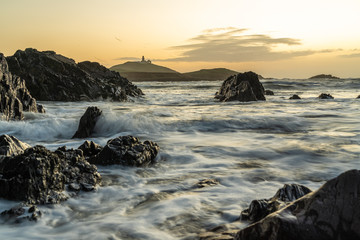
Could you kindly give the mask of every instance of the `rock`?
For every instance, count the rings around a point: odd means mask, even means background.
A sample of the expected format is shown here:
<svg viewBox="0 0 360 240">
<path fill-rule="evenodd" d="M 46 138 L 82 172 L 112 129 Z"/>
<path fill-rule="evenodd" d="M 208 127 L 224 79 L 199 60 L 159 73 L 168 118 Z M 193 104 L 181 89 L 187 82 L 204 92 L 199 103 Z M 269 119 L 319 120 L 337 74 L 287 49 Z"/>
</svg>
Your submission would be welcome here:
<svg viewBox="0 0 360 240">
<path fill-rule="evenodd" d="M 2 53 L 0 53 L 0 113 L 2 113 L 2 119 L 9 120 L 22 120 L 24 117 L 23 111 L 38 112 L 36 100 L 30 94 L 28 90 L 25 85 L 25 81 L 19 77 L 14 75 L 10 73 L 8 64 L 6 59 Z"/>
<path fill-rule="evenodd" d="M 34 205 L 33 205 L 20 204 L 8 210 L 1 212 L 1 218 L 4 222 L 9 223 L 21 223 L 25 221 L 38 221 L 42 215 L 42 212 Z"/>
<path fill-rule="evenodd" d="M 235 238 L 237 240 L 264 240 L 272 239 L 283 240 L 287 239 L 298 240 L 305 240 L 356 239 L 360 239 L 360 170 L 350 170 L 327 182 L 319 189 L 295 201 L 286 207 L 247 227 L 238 232 Z"/>
<path fill-rule="evenodd" d="M 360 99 L 360 95 L 359 96 L 358 94 L 357 99 Z"/>
<path fill-rule="evenodd" d="M 159 146 L 155 143 L 151 141 L 146 141 L 143 143 L 140 142 L 138 138 L 131 136 L 120 136 L 116 138 L 109 140 L 106 145 L 100 153 L 94 157 L 89 159 L 90 163 L 102 165 L 107 165 L 118 164 L 128 166 L 146 166 L 150 164 L 155 162 L 155 158 L 160 150 Z"/>
<path fill-rule="evenodd" d="M 295 94 L 288 99 L 301 99 L 300 96 L 299 96 Z"/>
<path fill-rule="evenodd" d="M 107 99 L 115 101 L 126 101 L 128 96 L 136 96 L 143 95 L 142 91 L 125 78 L 121 77 L 119 73 L 111 71 L 98 63 L 92 62 L 83 62 L 76 64 L 74 60 L 67 58 L 52 51 L 46 51 L 42 52 L 29 48 L 24 51 L 19 50 L 12 56 L 6 58 L 9 64 L 10 71 L 24 79 L 28 88 L 31 93 L 37 100 L 46 101 L 73 101 Z"/>
<path fill-rule="evenodd" d="M 264 94 L 264 88 L 260 82 L 256 73 L 250 72 L 244 72 L 246 73 L 241 73 L 232 76 L 225 80 L 222 84 L 219 91 L 214 97 L 222 101 L 234 101 L 236 100 L 244 102 L 249 101 L 266 100 Z"/>
<path fill-rule="evenodd" d="M 329 74 L 318 74 L 320 75 L 313 76 L 308 79 L 340 79 L 339 77 L 333 76 Z"/>
<path fill-rule="evenodd" d="M 37 109 L 39 113 L 46 113 L 45 109 L 42 105 L 38 104 L 37 105 Z"/>
<path fill-rule="evenodd" d="M 85 138 L 91 136 L 92 133 L 98 119 L 98 118 L 102 113 L 102 112 L 99 108 L 95 107 L 88 107 L 86 111 L 80 120 L 78 129 L 72 138 Z"/>
<path fill-rule="evenodd" d="M 23 154 L 11 157 L 6 157 L 0 165 L 0 196 L 9 200 L 14 200 L 23 201 L 29 204 L 39 204 L 58 203 L 67 199 L 69 197 L 63 192 L 67 184 L 75 183 L 84 186 L 84 190 L 88 190 L 87 183 L 94 187 L 101 182 L 101 177 L 97 170 L 96 166 L 88 163 L 84 158 L 81 150 L 67 150 L 63 147 L 54 152 L 48 150 L 42 146 L 36 146 L 31 148 L 26 149 Z"/>
<path fill-rule="evenodd" d="M 28 148 L 31 146 L 17 139 L 16 137 L 7 135 L 6 134 L 0 136 L 0 159 L 4 157 L 11 156 L 13 156 L 21 154 Z"/>
<path fill-rule="evenodd" d="M 299 198 L 311 192 L 311 190 L 303 185 L 293 184 L 285 184 L 282 188 L 278 190 L 276 194 L 271 198 L 269 199 L 253 200 L 250 204 L 249 208 L 242 211 L 241 214 L 241 220 L 248 220 L 252 222 L 258 221 L 262 219 L 271 213 L 275 212 L 289 204 Z"/>
<path fill-rule="evenodd" d="M 215 179 L 205 179 L 201 180 L 192 187 L 195 188 L 202 188 L 210 186 L 214 186 L 219 184 L 219 181 Z"/>
<path fill-rule="evenodd" d="M 274 92 L 271 90 L 265 90 L 265 93 L 263 94 L 268 95 L 274 95 Z"/>
<path fill-rule="evenodd" d="M 334 99 L 334 97 L 332 95 L 324 93 L 320 94 L 318 98 L 321 99 Z"/>
<path fill-rule="evenodd" d="M 83 151 L 83 156 L 84 154 L 85 159 L 96 156 L 99 152 L 100 153 L 103 148 L 99 145 L 92 141 L 88 141 L 88 140 L 81 145 L 77 148 Z"/>
</svg>

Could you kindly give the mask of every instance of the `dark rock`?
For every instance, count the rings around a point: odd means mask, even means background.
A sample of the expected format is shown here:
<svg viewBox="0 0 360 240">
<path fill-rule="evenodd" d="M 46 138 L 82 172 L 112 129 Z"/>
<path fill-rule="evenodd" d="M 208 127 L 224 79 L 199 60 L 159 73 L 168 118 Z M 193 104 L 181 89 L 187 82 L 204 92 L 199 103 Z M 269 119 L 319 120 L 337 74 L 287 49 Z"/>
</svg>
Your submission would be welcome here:
<svg viewBox="0 0 360 240">
<path fill-rule="evenodd" d="M 215 97 L 221 101 L 234 101 L 236 100 L 244 102 L 249 101 L 266 100 L 264 94 L 264 88 L 260 82 L 256 73 L 250 72 L 246 72 L 244 73 L 240 73 L 236 75 L 230 77 L 223 82 L 221 87 L 219 91 Z"/>
<path fill-rule="evenodd" d="M 0 138 L 0 159 L 4 157 L 11 156 L 22 154 L 24 151 L 25 150 L 31 146 L 17 139 L 16 137 L 7 135 L 1 135 Z"/>
<path fill-rule="evenodd" d="M 89 159 L 90 163 L 102 165 L 107 165 L 118 164 L 128 166 L 146 166 L 150 164 L 155 162 L 155 158 L 160 150 L 159 146 L 155 143 L 151 141 L 146 141 L 143 143 L 140 142 L 138 138 L 131 136 L 121 136 L 114 139 L 109 140 L 106 145 L 100 153 L 95 157 Z"/>
<path fill-rule="evenodd" d="M 40 113 L 46 113 L 45 109 L 42 105 L 38 104 L 37 105 L 37 111 Z"/>
<path fill-rule="evenodd" d="M 23 111 L 38 112 L 36 100 L 30 94 L 28 90 L 25 85 L 25 81 L 19 77 L 12 74 L 9 70 L 8 64 L 4 55 L 0 52 L 0 113 L 2 113 L 2 118 L 6 120 L 21 120 L 24 118 Z"/>
<path fill-rule="evenodd" d="M 332 95 L 324 93 L 320 94 L 318 98 L 321 99 L 334 99 L 334 97 Z"/>
<path fill-rule="evenodd" d="M 360 99 L 360 95 L 359 96 L 358 94 L 357 99 Z"/>
<path fill-rule="evenodd" d="M 143 95 L 142 91 L 125 78 L 121 77 L 119 73 L 114 72 L 99 64 L 94 62 L 83 62 L 76 64 L 74 60 L 67 58 L 52 51 L 46 51 L 42 52 L 29 48 L 24 51 L 19 50 L 12 56 L 7 58 L 9 65 L 10 71 L 24 79 L 28 88 L 31 93 L 37 100 L 46 101 L 75 101 L 88 100 L 109 99 L 115 101 L 123 101 L 127 100 L 127 96 L 136 96 Z"/>
<path fill-rule="evenodd" d="M 64 148 L 59 149 L 55 152 L 51 152 L 42 146 L 36 146 L 31 148 L 26 149 L 23 154 L 12 157 L 6 157 L 0 165 L 1 172 L 0 173 L 0 196 L 7 199 L 23 201 L 30 204 L 37 204 L 58 203 L 67 199 L 67 196 L 63 193 L 65 186 L 72 183 L 83 184 L 89 184 L 95 186 L 100 183 L 101 178 L 97 170 L 96 166 L 89 164 L 84 158 L 81 150 L 67 150 Z M 84 188 L 86 191 L 88 188 Z"/>
<path fill-rule="evenodd" d="M 205 179 L 201 180 L 192 187 L 197 188 L 202 188 L 212 186 L 218 185 L 219 183 L 219 181 L 215 179 Z"/>
<path fill-rule="evenodd" d="M 265 93 L 263 94 L 268 95 L 274 95 L 274 92 L 271 90 L 265 90 Z"/>
<path fill-rule="evenodd" d="M 95 107 L 88 107 L 86 111 L 80 120 L 78 129 L 72 138 L 85 138 L 91 136 L 92 133 L 98 119 L 98 118 L 102 113 L 102 112 L 99 108 Z"/>
<path fill-rule="evenodd" d="M 262 219 L 271 213 L 275 212 L 289 204 L 299 198 L 311 192 L 311 190 L 304 186 L 296 184 L 285 184 L 282 188 L 278 190 L 276 194 L 271 198 L 269 199 L 253 200 L 250 204 L 249 208 L 242 211 L 241 214 L 241 220 L 248 220 L 252 222 L 258 221 Z"/>
<path fill-rule="evenodd" d="M 25 221 L 38 221 L 42 215 L 42 212 L 34 205 L 33 205 L 20 204 L 8 210 L 1 212 L 1 218 L 4 222 L 9 223 L 21 223 Z"/>
<path fill-rule="evenodd" d="M 288 99 L 301 99 L 300 96 L 299 96 L 295 94 Z"/>
<path fill-rule="evenodd" d="M 237 240 L 266 240 L 270 239 L 283 240 L 338 240 L 336 239 L 351 240 L 360 239 L 360 170 L 350 170 L 327 182 L 319 189 L 295 201 L 286 207 L 247 227 L 238 232 L 235 238 Z"/>
<path fill-rule="evenodd" d="M 313 76 L 308 79 L 340 79 L 339 77 L 333 76 L 329 74 L 318 74 L 320 75 Z"/>
<path fill-rule="evenodd" d="M 83 151 L 83 156 L 84 154 L 85 159 L 96 156 L 99 152 L 100 153 L 103 148 L 99 145 L 92 141 L 88 141 L 88 140 L 81 145 L 77 148 Z"/>
</svg>

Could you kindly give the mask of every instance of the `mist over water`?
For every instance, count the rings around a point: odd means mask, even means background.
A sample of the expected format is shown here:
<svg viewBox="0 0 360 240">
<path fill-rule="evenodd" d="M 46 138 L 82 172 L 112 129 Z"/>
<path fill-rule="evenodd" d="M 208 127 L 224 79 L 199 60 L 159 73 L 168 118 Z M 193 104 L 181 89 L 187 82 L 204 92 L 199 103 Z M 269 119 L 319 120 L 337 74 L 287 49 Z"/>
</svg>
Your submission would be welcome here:
<svg viewBox="0 0 360 240">
<path fill-rule="evenodd" d="M 161 148 L 156 165 L 148 168 L 136 168 L 117 166 L 97 167 L 103 178 L 102 185 L 95 192 L 84 193 L 59 205 L 38 207 L 45 213 L 39 221 L 14 225 L 0 224 L 0 235 L 7 239 L 196 239 L 197 234 L 222 224 L 234 224 L 241 228 L 247 223 L 235 221 L 253 199 L 272 197 L 278 188 L 287 183 L 297 183 L 306 185 L 314 190 L 326 181 L 346 170 L 358 168 L 360 157 L 360 99 L 355 99 L 360 93 L 360 79 L 332 80 L 313 80 L 271 79 L 262 81 L 265 88 L 274 91 L 275 96 L 266 96 L 267 101 L 242 103 L 238 102 L 221 103 L 213 99 L 222 82 L 147 82 L 135 83 L 147 94 L 142 98 L 125 103 L 101 102 L 41 102 L 47 110 L 46 114 L 27 113 L 25 122 L 0 122 L 0 133 L 13 135 L 32 146 L 40 144 L 53 150 L 64 145 L 70 148 L 77 148 L 84 140 L 71 139 L 77 128 L 80 117 L 88 106 L 96 105 L 104 111 L 96 126 L 94 136 L 90 139 L 103 146 L 109 139 L 121 135 L 133 135 L 143 140 L 154 140 Z M 207 178 L 219 180 L 219 185 L 202 188 L 193 188 L 197 182 Z M 17 203 L 1 199 L 0 211 L 7 210 Z M 322 100 L 315 98 L 321 93 L 331 93 L 336 99 Z M 292 94 L 300 95 L 302 100 L 288 100 Z"/>
</svg>

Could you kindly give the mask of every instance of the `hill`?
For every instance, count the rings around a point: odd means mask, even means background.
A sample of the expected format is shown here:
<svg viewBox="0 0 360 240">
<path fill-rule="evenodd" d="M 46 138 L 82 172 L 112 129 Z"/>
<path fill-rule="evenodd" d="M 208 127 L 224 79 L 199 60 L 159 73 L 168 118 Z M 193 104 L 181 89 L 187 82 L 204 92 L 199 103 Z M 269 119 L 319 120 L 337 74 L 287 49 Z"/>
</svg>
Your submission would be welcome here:
<svg viewBox="0 0 360 240">
<path fill-rule="evenodd" d="M 183 73 L 184 76 L 198 80 L 224 80 L 230 76 L 233 75 L 237 74 L 238 72 L 224 68 L 215 68 L 213 69 L 204 69 L 197 71 L 185 73 Z"/>
</svg>

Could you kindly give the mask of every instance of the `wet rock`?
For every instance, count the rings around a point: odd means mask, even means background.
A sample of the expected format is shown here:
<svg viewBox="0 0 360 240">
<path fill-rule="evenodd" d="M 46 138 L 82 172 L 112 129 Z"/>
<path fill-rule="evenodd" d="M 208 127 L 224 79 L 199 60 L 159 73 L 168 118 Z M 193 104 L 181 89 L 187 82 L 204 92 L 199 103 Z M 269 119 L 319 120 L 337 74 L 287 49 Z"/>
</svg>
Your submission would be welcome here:
<svg viewBox="0 0 360 240">
<path fill-rule="evenodd" d="M 283 240 L 287 239 L 298 240 L 360 239 L 360 170 L 350 170 L 327 182 L 319 189 L 295 201 L 286 207 L 276 212 L 238 232 L 235 238 L 237 240 L 264 240 L 272 239 Z"/>
<path fill-rule="evenodd" d="M 9 223 L 21 223 L 25 221 L 37 221 L 41 218 L 42 214 L 42 212 L 34 205 L 32 205 L 20 204 L 8 210 L 1 212 L 1 218 L 4 222 Z"/>
<path fill-rule="evenodd" d="M 121 77 L 119 73 L 114 72 L 99 64 L 94 62 L 83 62 L 76 64 L 74 60 L 68 58 L 51 51 L 45 51 L 41 52 L 34 49 L 29 48 L 24 51 L 19 50 L 12 56 L 6 58 L 9 64 L 10 71 L 24 79 L 30 92 L 37 100 L 46 101 L 72 101 L 109 99 L 115 101 L 126 101 L 128 96 L 136 96 L 143 95 L 142 91 L 125 78 Z"/>
<path fill-rule="evenodd" d="M 84 154 L 85 159 L 96 156 L 99 152 L 100 153 L 103 148 L 99 145 L 92 141 L 88 141 L 88 140 L 81 145 L 77 148 L 83 151 L 83 156 Z"/>
<path fill-rule="evenodd" d="M 271 90 L 265 90 L 264 94 L 267 95 L 274 95 L 274 92 Z"/>
<path fill-rule="evenodd" d="M 250 101 L 265 100 L 264 92 L 264 88 L 260 82 L 256 73 L 250 72 L 244 72 L 246 73 L 241 73 L 232 76 L 227 79 L 223 82 L 219 92 L 216 93 L 215 97 L 221 101 L 234 101 L 236 100 L 244 102 Z"/>
<path fill-rule="evenodd" d="M 218 180 L 214 179 L 205 179 L 201 180 L 192 187 L 197 188 L 202 188 L 212 186 L 218 185 L 220 182 Z"/>
<path fill-rule="evenodd" d="M 299 96 L 295 94 L 293 95 L 288 99 L 301 99 L 300 96 Z"/>
<path fill-rule="evenodd" d="M 40 113 L 46 113 L 45 109 L 42 105 L 38 104 L 37 105 L 37 111 Z"/>
<path fill-rule="evenodd" d="M 16 137 L 7 135 L 6 134 L 0 136 L 0 159 L 7 156 L 14 156 L 20 154 L 22 154 L 24 151 L 26 149 L 30 147 L 31 146 L 17 139 Z"/>
<path fill-rule="evenodd" d="M 86 111 L 82 117 L 81 118 L 79 124 L 78 129 L 72 138 L 85 138 L 91 136 L 92 133 L 98 119 L 98 118 L 102 113 L 102 112 L 99 108 L 92 106 L 93 107 L 88 107 Z"/>
<path fill-rule="evenodd" d="M 278 190 L 276 194 L 271 198 L 269 199 L 253 200 L 250 204 L 249 208 L 246 209 L 241 212 L 241 220 L 248 220 L 252 222 L 258 221 L 262 219 L 268 215 L 286 206 L 297 199 L 311 192 L 311 190 L 303 185 L 293 184 L 285 184 L 282 188 Z"/>
<path fill-rule="evenodd" d="M 332 95 L 324 93 L 321 94 L 317 97 L 320 99 L 334 99 L 334 97 Z"/>
<path fill-rule="evenodd" d="M 12 200 L 24 201 L 29 204 L 37 204 L 58 203 L 67 199 L 68 197 L 64 192 L 65 186 L 72 183 L 76 183 L 80 185 L 87 184 L 95 186 L 100 183 L 101 179 L 100 175 L 97 171 L 96 166 L 88 163 L 84 158 L 81 150 L 67 150 L 64 148 L 59 149 L 55 152 L 51 152 L 42 146 L 36 146 L 31 148 L 26 149 L 23 154 L 11 157 L 4 158 L 0 165 L 0 197 Z M 84 190 L 88 190 L 87 186 Z"/>
<path fill-rule="evenodd" d="M 0 118 L 7 120 L 22 120 L 24 117 L 23 111 L 38 112 L 37 108 L 37 104 L 35 98 L 33 98 L 25 85 L 25 81 L 19 77 L 12 74 L 9 70 L 8 63 L 6 59 L 2 53 L 0 53 L 0 112 L 2 115 Z"/>
<path fill-rule="evenodd" d="M 95 157 L 89 159 L 89 162 L 94 163 L 92 164 L 107 165 L 118 164 L 128 166 L 146 166 L 150 164 L 155 162 L 155 158 L 160 150 L 159 146 L 155 143 L 151 141 L 145 141 L 141 143 L 138 138 L 131 136 L 120 136 L 116 138 L 109 140 L 106 145 L 100 153 Z"/>
</svg>

